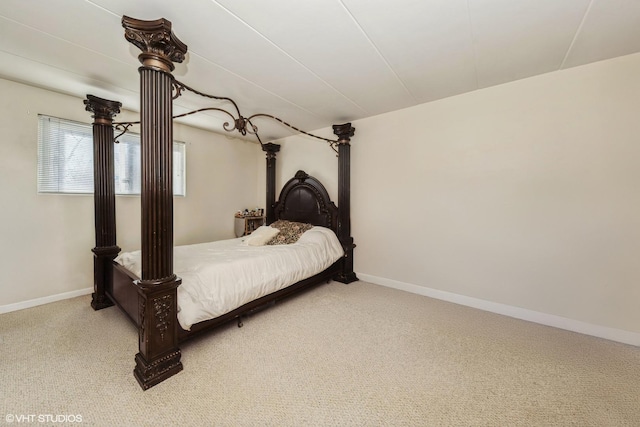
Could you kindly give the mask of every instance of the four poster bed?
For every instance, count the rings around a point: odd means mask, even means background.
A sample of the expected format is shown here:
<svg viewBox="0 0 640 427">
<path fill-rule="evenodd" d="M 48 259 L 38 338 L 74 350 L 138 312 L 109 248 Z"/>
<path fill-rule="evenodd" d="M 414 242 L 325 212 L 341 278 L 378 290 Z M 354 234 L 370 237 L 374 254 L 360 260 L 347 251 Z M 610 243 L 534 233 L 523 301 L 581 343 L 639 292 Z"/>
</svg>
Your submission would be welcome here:
<svg viewBox="0 0 640 427">
<path fill-rule="evenodd" d="M 174 36 L 168 20 L 143 21 L 123 16 L 125 38 L 140 49 L 141 103 L 141 149 L 142 181 L 141 185 L 142 219 L 141 251 L 121 255 L 116 242 L 113 152 L 114 128 L 127 130 L 133 123 L 116 123 L 113 119 L 120 109 L 121 103 L 87 95 L 86 110 L 93 113 L 95 205 L 94 291 L 91 304 L 96 311 L 117 304 L 137 326 L 139 333 L 139 352 L 135 357 L 134 375 L 143 389 L 148 389 L 182 370 L 179 343 L 228 321 L 238 319 L 255 310 L 314 285 L 332 280 L 348 283 L 358 280 L 353 271 L 353 239 L 350 235 L 350 139 L 355 131 L 350 123 L 332 126 L 337 140 L 321 138 L 298 129 L 275 117 L 262 113 L 244 119 L 233 99 L 201 94 L 173 78 L 174 62 L 182 62 L 188 48 Z M 173 247 L 172 143 L 173 129 L 172 100 L 186 90 L 218 100 L 230 101 L 234 106 L 238 117 L 217 107 L 234 118 L 234 126 L 225 123 L 224 130 L 255 134 L 266 154 L 266 225 L 254 236 L 185 247 Z M 301 170 L 285 184 L 276 200 L 276 155 L 281 146 L 273 143 L 263 144 L 251 119 L 260 116 L 269 117 L 307 135 L 327 141 L 338 155 L 338 205 L 331 201 L 325 187 L 316 179 Z M 291 227 L 296 229 L 294 243 L 281 239 L 284 245 L 263 245 L 268 239 L 256 243 L 258 234 L 288 233 Z M 240 253 L 237 258 L 224 258 L 218 266 L 194 266 L 193 259 L 220 258 L 216 251 Z M 262 278 L 258 283 L 245 280 L 246 264 L 247 259 Z M 302 264 L 287 271 L 276 266 L 290 266 Z M 218 284 L 211 288 L 214 275 Z"/>
</svg>

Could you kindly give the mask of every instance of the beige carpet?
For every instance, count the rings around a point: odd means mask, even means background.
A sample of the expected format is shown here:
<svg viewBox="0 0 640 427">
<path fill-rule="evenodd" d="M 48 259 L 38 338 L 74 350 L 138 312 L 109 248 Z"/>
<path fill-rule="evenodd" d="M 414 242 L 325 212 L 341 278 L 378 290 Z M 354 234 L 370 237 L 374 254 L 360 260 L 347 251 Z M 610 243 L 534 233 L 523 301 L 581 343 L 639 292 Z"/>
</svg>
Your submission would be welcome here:
<svg viewBox="0 0 640 427">
<path fill-rule="evenodd" d="M 182 347 L 184 371 L 143 393 L 132 375 L 137 344 L 137 332 L 117 307 L 95 312 L 89 307 L 90 297 L 77 298 L 0 316 L 0 425 L 13 420 L 12 415 L 81 415 L 83 425 L 118 426 L 212 425 L 229 426 L 385 425 L 396 426 L 558 426 L 640 426 L 640 348 L 546 327 L 362 282 L 347 285 L 331 282 L 246 319 L 240 330 L 232 323 Z"/>
</svg>

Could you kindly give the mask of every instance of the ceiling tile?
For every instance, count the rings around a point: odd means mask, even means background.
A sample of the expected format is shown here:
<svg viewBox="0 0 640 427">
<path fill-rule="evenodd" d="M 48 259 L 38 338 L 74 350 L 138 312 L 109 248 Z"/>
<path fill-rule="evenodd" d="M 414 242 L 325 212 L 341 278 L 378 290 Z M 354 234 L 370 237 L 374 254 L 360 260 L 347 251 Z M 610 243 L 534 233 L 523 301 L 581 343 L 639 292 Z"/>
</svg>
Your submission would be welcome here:
<svg viewBox="0 0 640 427">
<path fill-rule="evenodd" d="M 72 0 L 41 1 L 1 0 L 0 5 L 0 15 L 30 28 L 50 35 L 86 49 L 95 51 L 112 58 L 126 62 L 130 59 L 126 45 L 112 42 L 120 38 L 124 40 L 124 31 L 120 23 L 121 17 L 98 7 L 89 2 Z M 34 7 L 35 2 L 38 6 Z"/>
<path fill-rule="evenodd" d="M 421 103 L 475 89 L 476 85 L 473 51 L 470 34 L 466 0 L 399 0 L 392 2 L 373 2 L 369 0 L 342 0 L 345 5 L 417 101 Z"/>
<path fill-rule="evenodd" d="M 588 12 L 576 39 L 565 61 L 565 67 L 571 67 L 634 53 L 640 51 L 640 0 L 594 0 Z"/>
<path fill-rule="evenodd" d="M 94 51 L 69 42 L 40 31 L 33 31 L 30 27 L 0 17 L 0 51 L 27 60 L 35 67 L 45 65 L 48 69 L 55 68 L 72 75 L 76 75 L 79 80 L 91 80 L 96 84 L 138 92 L 139 87 L 137 71 L 130 72 L 131 67 L 127 64 L 102 55 Z M 40 73 L 46 81 L 36 82 L 39 86 L 46 87 L 53 82 L 47 82 L 47 76 Z M 12 43 L 15 39 L 22 40 L 20 44 Z"/>
<path fill-rule="evenodd" d="M 294 123 L 299 127 L 306 130 L 316 129 L 327 125 L 327 118 L 303 109 L 297 105 L 275 94 L 269 92 L 259 86 L 221 68 L 196 54 L 191 54 L 186 65 L 189 71 L 181 70 L 182 75 L 174 74 L 178 80 L 198 90 L 211 95 L 227 97 L 235 100 L 243 116 L 248 117 L 257 113 L 265 113 L 289 120 L 293 117 L 300 117 Z M 231 112 L 235 111 L 234 105 L 227 101 L 219 101 L 199 96 L 186 91 L 185 93 L 174 101 L 174 105 L 178 105 L 186 111 L 209 107 L 219 107 Z M 209 117 L 197 121 L 198 126 L 208 128 L 214 127 L 219 129 L 229 117 L 225 113 L 207 112 L 204 115 Z M 262 135 L 270 139 L 274 136 L 263 133 L 269 120 L 261 118 L 256 120 L 255 124 L 260 126 Z M 282 129 L 282 125 L 278 124 L 277 128 L 285 134 L 289 134 L 288 130 Z M 195 118 L 190 118 L 192 124 Z M 216 76 L 214 80 L 209 77 Z"/>
<path fill-rule="evenodd" d="M 590 0 L 485 0 L 468 2 L 476 53 L 479 87 L 486 87 L 560 69 L 561 65 L 587 9 Z"/>
<path fill-rule="evenodd" d="M 239 2 L 231 0 L 218 0 L 218 2 L 293 58 L 356 104 L 368 115 L 375 114 L 406 107 L 416 102 L 356 23 L 340 1 L 307 1 L 303 3 L 295 0 L 283 0 L 268 2 Z"/>
</svg>

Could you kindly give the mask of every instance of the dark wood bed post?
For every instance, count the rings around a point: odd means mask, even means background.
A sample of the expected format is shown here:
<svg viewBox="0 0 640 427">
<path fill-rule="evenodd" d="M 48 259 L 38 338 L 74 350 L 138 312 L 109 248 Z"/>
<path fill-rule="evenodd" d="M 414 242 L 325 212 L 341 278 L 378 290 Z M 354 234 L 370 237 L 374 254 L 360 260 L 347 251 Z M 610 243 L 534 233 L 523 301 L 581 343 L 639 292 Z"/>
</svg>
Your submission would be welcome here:
<svg viewBox="0 0 640 427">
<path fill-rule="evenodd" d="M 351 235 L 350 212 L 350 138 L 355 134 L 355 129 L 350 123 L 338 125 L 333 125 L 334 134 L 338 136 L 338 160 L 339 164 L 338 177 L 338 237 L 344 248 L 345 252 L 341 271 L 335 279 L 336 280 L 343 283 L 349 283 L 359 280 L 356 276 L 353 270 L 353 250 L 355 247 L 354 240 Z"/>
<path fill-rule="evenodd" d="M 143 66 L 139 67 L 141 86 L 141 149 L 142 167 L 141 202 L 142 228 L 141 232 L 142 278 L 134 283 L 138 286 L 139 302 L 139 353 L 135 356 L 136 364 L 134 375 L 143 389 L 148 389 L 182 370 L 181 353 L 178 347 L 177 288 L 182 281 L 173 272 L 173 216 L 172 149 L 173 139 L 172 98 L 174 62 L 182 62 L 188 48 L 171 32 L 171 22 L 165 19 L 143 21 L 124 16 L 122 20 L 126 39 L 143 51 L 138 57 Z"/>
<path fill-rule="evenodd" d="M 104 99 L 89 94 L 84 102 L 86 110 L 93 113 L 94 179 L 95 235 L 96 247 L 92 249 L 94 256 L 94 289 L 91 305 L 95 311 L 115 305 L 105 294 L 106 285 L 111 282 L 111 271 L 110 264 L 120 251 L 116 243 L 115 195 L 114 168 L 114 140 L 113 117 L 120 112 L 121 103 Z"/>
<path fill-rule="evenodd" d="M 266 224 L 272 224 L 275 220 L 275 213 L 274 209 L 276 200 L 276 153 L 279 152 L 281 146 L 274 143 L 267 143 L 262 146 L 262 150 L 266 152 Z"/>
</svg>

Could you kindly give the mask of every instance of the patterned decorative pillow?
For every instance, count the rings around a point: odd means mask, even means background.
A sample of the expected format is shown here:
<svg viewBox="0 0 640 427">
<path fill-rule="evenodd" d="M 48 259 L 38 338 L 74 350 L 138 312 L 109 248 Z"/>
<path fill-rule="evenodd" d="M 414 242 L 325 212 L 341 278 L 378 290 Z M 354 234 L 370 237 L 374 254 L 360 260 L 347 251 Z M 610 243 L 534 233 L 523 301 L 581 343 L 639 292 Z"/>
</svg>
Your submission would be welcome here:
<svg viewBox="0 0 640 427">
<path fill-rule="evenodd" d="M 291 244 L 296 242 L 304 232 L 312 228 L 312 224 L 303 223 L 283 220 L 278 220 L 271 224 L 271 227 L 279 229 L 280 231 L 277 235 L 267 242 L 267 245 L 278 245 Z"/>
</svg>

